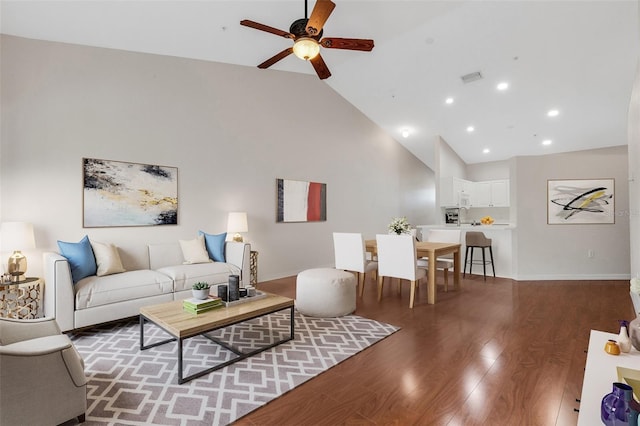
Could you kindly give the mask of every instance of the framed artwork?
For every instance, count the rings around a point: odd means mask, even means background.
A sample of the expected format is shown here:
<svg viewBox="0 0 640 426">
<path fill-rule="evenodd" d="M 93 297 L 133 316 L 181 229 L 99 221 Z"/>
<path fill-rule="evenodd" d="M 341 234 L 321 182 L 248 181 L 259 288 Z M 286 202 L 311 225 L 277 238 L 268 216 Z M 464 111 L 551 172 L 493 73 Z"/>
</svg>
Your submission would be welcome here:
<svg viewBox="0 0 640 426">
<path fill-rule="evenodd" d="M 282 179 L 276 179 L 277 195 L 277 222 L 297 222 L 326 221 L 326 184 L 322 183 L 290 180 Z"/>
<path fill-rule="evenodd" d="M 113 227 L 136 226 L 177 225 L 178 211 L 178 168 L 171 167 L 88 158 L 83 158 L 83 227 Z"/>
<path fill-rule="evenodd" d="M 578 179 L 576 180 L 548 180 L 547 185 L 548 196 L 547 201 L 548 207 L 547 224 L 615 224 L 614 193 L 614 179 Z"/>
</svg>

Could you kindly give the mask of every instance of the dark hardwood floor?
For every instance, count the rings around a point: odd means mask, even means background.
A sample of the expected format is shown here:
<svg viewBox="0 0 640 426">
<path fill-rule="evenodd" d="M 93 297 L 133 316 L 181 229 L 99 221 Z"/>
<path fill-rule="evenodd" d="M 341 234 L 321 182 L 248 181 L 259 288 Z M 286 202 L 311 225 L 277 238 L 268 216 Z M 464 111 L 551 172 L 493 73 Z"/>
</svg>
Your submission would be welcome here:
<svg viewBox="0 0 640 426">
<path fill-rule="evenodd" d="M 542 425 L 575 425 L 585 363 L 590 329 L 619 332 L 618 319 L 635 319 L 629 295 L 629 281 L 553 281 L 517 282 L 506 279 L 468 275 L 461 281 L 461 291 L 446 292 L 439 285 L 436 305 L 426 304 L 427 291 L 424 284 L 420 287 L 414 310 L 408 307 L 409 285 L 403 281 L 402 295 L 398 296 L 396 285 L 386 285 L 382 301 L 378 304 L 374 282 L 368 280 L 364 297 L 358 300 L 355 314 L 399 326 L 401 330 L 241 419 L 236 425 Z M 295 276 L 258 284 L 259 289 L 295 298 Z"/>
</svg>

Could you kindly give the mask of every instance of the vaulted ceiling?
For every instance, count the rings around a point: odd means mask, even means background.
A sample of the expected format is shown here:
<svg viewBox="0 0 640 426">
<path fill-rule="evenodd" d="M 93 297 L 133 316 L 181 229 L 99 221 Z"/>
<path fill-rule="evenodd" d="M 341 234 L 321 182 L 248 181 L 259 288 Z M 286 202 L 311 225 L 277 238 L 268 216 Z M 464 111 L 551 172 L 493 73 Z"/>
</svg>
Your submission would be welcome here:
<svg viewBox="0 0 640 426">
<path fill-rule="evenodd" d="M 495 161 L 523 155 L 537 155 L 626 144 L 628 102 L 640 51 L 638 0 L 572 1 L 394 1 L 334 0 L 336 7 L 324 27 L 324 36 L 375 39 L 375 47 L 371 53 L 323 48 L 321 53 L 333 76 L 324 81 L 428 165 L 434 167 L 434 142 L 439 135 L 468 163 Z M 228 1 L 208 0 L 190 1 L 48 0 L 44 1 L 3 0 L 0 4 L 1 33 L 31 38 L 206 60 L 253 67 L 292 44 L 290 40 L 238 25 L 243 18 L 288 31 L 291 22 L 304 17 L 304 0 L 266 1 Z M 263 72 L 291 72 L 316 75 L 311 65 L 291 55 Z M 478 71 L 483 78 L 465 84 L 460 77 Z M 495 89 L 499 82 L 509 83 L 507 90 Z M 553 118 L 546 114 L 554 108 L 559 113 Z M 309 0 L 309 13 L 316 2 Z"/>
</svg>

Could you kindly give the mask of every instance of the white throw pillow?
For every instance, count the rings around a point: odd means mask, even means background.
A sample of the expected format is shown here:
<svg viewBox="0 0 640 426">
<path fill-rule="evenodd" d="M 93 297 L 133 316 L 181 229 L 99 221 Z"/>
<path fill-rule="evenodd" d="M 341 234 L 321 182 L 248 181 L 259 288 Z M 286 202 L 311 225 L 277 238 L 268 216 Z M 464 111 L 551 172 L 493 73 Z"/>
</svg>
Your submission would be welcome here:
<svg viewBox="0 0 640 426">
<path fill-rule="evenodd" d="M 185 261 L 184 264 L 209 263 L 211 261 L 205 248 L 204 237 L 201 235 L 196 238 L 192 240 L 179 240 L 182 250 Z"/>
<path fill-rule="evenodd" d="M 123 266 L 116 245 L 94 241 L 90 241 L 93 252 L 96 260 L 97 269 L 96 276 L 102 276 L 124 272 L 126 271 Z"/>
</svg>

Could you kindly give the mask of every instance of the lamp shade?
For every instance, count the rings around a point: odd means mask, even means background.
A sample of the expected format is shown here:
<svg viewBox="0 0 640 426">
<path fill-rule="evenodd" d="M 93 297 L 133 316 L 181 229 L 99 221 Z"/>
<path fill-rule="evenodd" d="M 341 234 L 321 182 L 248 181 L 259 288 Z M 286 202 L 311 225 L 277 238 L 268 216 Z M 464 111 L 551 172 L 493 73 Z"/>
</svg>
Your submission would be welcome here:
<svg viewBox="0 0 640 426">
<path fill-rule="evenodd" d="M 248 232 L 247 212 L 230 212 L 228 216 L 227 232 L 231 233 Z"/>
<path fill-rule="evenodd" d="M 318 55 L 320 48 L 317 41 L 315 39 L 307 37 L 301 37 L 296 40 L 293 47 L 293 53 L 301 59 L 306 60 L 314 59 L 313 58 Z"/>
<path fill-rule="evenodd" d="M 2 244 L 1 251 L 18 250 L 27 250 L 36 248 L 33 227 L 32 223 L 22 222 L 3 222 L 0 226 L 0 237 Z"/>
</svg>

